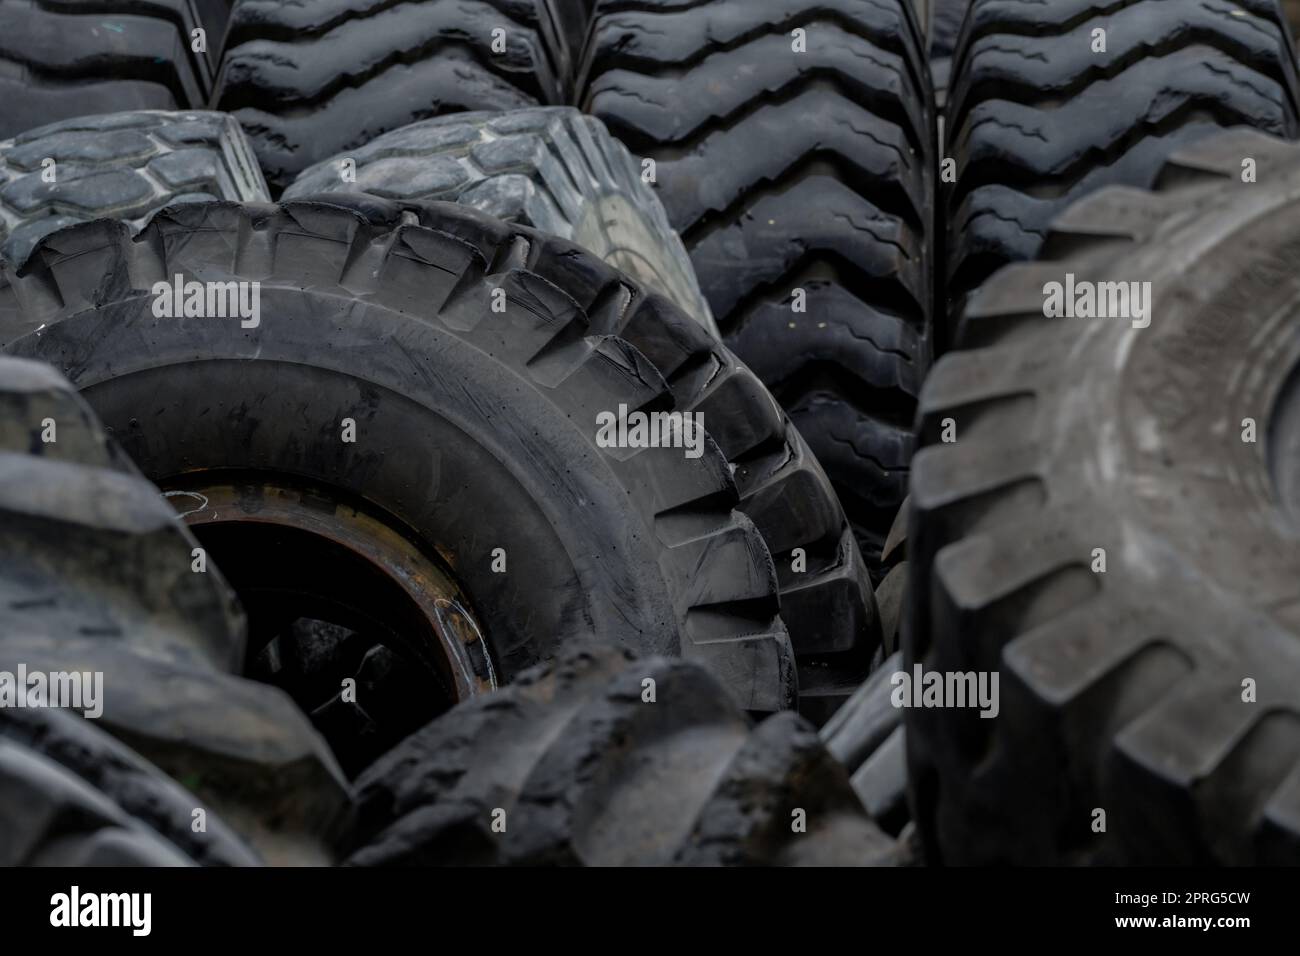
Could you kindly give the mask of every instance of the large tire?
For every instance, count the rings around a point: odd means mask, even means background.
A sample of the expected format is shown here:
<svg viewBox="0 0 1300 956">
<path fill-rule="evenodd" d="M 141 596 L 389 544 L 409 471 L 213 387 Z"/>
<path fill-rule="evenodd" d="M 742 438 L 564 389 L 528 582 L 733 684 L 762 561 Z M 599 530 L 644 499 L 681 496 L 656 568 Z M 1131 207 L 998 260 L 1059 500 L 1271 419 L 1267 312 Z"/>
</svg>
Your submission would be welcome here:
<svg viewBox="0 0 1300 956">
<path fill-rule="evenodd" d="M 175 202 L 212 200 L 265 201 L 269 198 L 258 164 L 239 126 L 229 117 L 213 112 L 136 111 L 68 120 L 33 129 L 0 144 L 0 257 L 20 267 L 41 237 L 69 225 L 98 218 L 122 219 L 139 230 L 157 210 Z M 53 160 L 54 182 L 47 182 L 45 160 Z"/>
<path fill-rule="evenodd" d="M 681 0 L 606 0 L 598 5 L 584 65 L 581 101 L 639 156 L 656 158 L 659 195 L 692 256 L 700 282 L 728 344 L 774 392 L 825 468 L 858 535 L 862 552 L 874 569 L 885 534 L 905 494 L 916 398 L 929 361 L 933 274 L 931 266 L 934 118 L 923 46 L 910 0 L 723 0 L 703 4 Z M 807 53 L 792 52 L 795 29 L 806 30 Z"/>
<path fill-rule="evenodd" d="M 708 432 L 728 459 L 740 492 L 739 509 L 755 523 L 774 559 L 780 587 L 781 610 L 799 666 L 800 710 L 817 723 L 823 720 L 860 684 L 879 645 L 878 619 L 867 570 L 831 484 L 800 435 L 751 371 L 693 318 L 595 257 L 558 241 L 536 257 L 533 266 L 587 312 L 593 333 L 623 337 L 648 358 L 668 383 L 678 408 L 702 414 Z M 406 212 L 436 226 L 441 203 L 402 202 Z M 366 212 L 370 204 L 386 205 L 363 193 L 334 193 L 328 199 Z"/>
<path fill-rule="evenodd" d="M 102 727 L 191 789 L 273 862 L 327 861 L 350 807 L 347 789 L 325 745 L 281 692 L 227 675 L 243 666 L 244 620 L 219 572 L 194 573 L 195 540 L 176 519 L 175 513 L 104 431 L 70 384 L 48 366 L 3 356 L 0 360 L 0 609 L 0 658 L 39 671 L 100 671 L 104 676 Z M 16 756 L 16 778 L 45 780 L 75 806 L 83 805 L 84 787 L 66 778 L 66 770 L 87 781 L 95 774 L 115 774 L 116 751 L 55 722 L 41 729 L 18 713 L 5 723 L 4 738 L 36 734 L 39 752 L 65 766 L 61 771 L 32 756 Z M 113 795 L 114 785 L 90 781 L 131 815 L 140 813 Z M 67 852 L 90 853 L 97 838 L 91 832 L 86 845 L 61 844 Z M 122 818 L 110 812 L 103 819 L 117 827 Z"/>
<path fill-rule="evenodd" d="M 432 0 L 395 4 L 378 0 L 321 0 L 308 4 L 288 4 L 275 0 L 237 0 L 214 100 L 217 108 L 233 112 L 249 134 L 268 180 L 277 194 L 302 170 L 333 155 L 362 146 L 386 132 L 432 116 L 465 111 L 506 109 L 566 102 L 571 70 L 567 41 L 557 34 L 559 20 L 548 0 Z M 495 29 L 504 30 L 505 53 L 492 52 Z"/>
<path fill-rule="evenodd" d="M 0 0 L 0 59 L 14 68 L 0 73 L 0 140 L 9 139 L 29 129 L 63 119 L 128 110 L 204 109 L 207 105 L 223 42 L 230 0 L 97 0 L 92 4 L 69 0 Z M 201 27 L 206 33 L 206 52 L 193 52 L 192 32 Z"/>
<path fill-rule="evenodd" d="M 359 822 L 350 863 L 357 865 L 863 865 L 896 863 L 896 848 L 863 813 L 843 770 L 821 745 L 813 729 L 792 713 L 770 717 L 755 730 L 710 674 L 689 662 L 654 658 L 637 661 L 603 647 L 577 647 L 495 695 L 461 705 L 378 760 L 358 782 Z M 793 825 L 802 810 L 807 831 Z"/>
<path fill-rule="evenodd" d="M 1037 263 L 1011 266 L 990 280 L 970 305 L 963 346 L 936 364 L 923 396 L 923 447 L 916 455 L 909 532 L 911 606 L 905 640 L 907 670 L 1000 673 L 1000 713 L 992 720 L 965 709 L 912 708 L 905 714 L 916 808 L 932 860 L 954 863 L 1300 863 L 1300 631 L 1294 595 L 1300 572 L 1300 485 L 1296 478 L 1300 340 L 1293 256 L 1300 219 L 1300 149 L 1252 132 L 1234 131 L 1174 155 L 1155 194 L 1117 186 L 1096 193 L 1058 218 Z M 1044 286 L 1069 274 L 1079 281 L 1149 281 L 1155 309 L 1146 329 L 1121 319 L 1044 319 Z M 956 442 L 936 442 L 944 418 L 955 424 Z M 1258 182 L 1241 183 L 1246 158 L 1258 162 Z M 1258 441 L 1244 441 L 1245 418 L 1257 423 Z"/>
<path fill-rule="evenodd" d="M 679 236 L 668 223 L 663 207 L 627 151 L 598 121 L 566 106 L 438 117 L 392 131 L 343 156 L 334 157 L 304 170 L 282 196 L 288 200 L 341 192 L 365 192 L 391 199 L 453 201 L 579 244 L 646 287 L 666 296 L 716 335 L 717 329 Z M 346 159 L 353 160 L 355 176 L 342 176 Z"/>
<path fill-rule="evenodd" d="M 1232 7 L 1143 0 L 1118 5 L 1100 0 L 1058 0 L 1045 4 L 972 0 L 954 57 L 946 124 L 947 154 L 956 161 L 956 183 L 948 187 L 948 291 L 953 322 L 958 323 L 962 299 L 1005 263 L 1033 260 L 1055 216 L 1089 193 L 1108 184 L 1150 188 L 1166 157 L 1182 146 L 1227 126 L 1244 125 L 1290 139 L 1298 132 L 1295 50 L 1276 0 L 1244 0 Z M 1092 53 L 1093 30 L 1106 30 L 1106 53 Z M 949 344 L 956 328 L 940 332 Z"/>
<path fill-rule="evenodd" d="M 353 499 L 379 514 L 396 535 L 447 561 L 477 609 L 493 660 L 474 659 L 474 678 L 507 680 L 575 635 L 631 634 L 642 650 L 696 657 L 713 666 L 744 705 L 760 712 L 792 706 L 795 677 L 771 559 L 751 521 L 732 510 L 738 492 L 727 461 L 710 440 L 693 459 L 679 448 L 607 449 L 597 444 L 597 413 L 619 409 L 670 409 L 674 401 L 663 378 L 639 351 L 617 336 L 593 334 L 594 319 L 544 275 L 549 265 L 581 271 L 589 259 L 575 247 L 450 204 L 428 204 L 424 227 L 395 205 L 371 199 L 369 214 L 322 204 L 186 204 L 159 213 L 135 241 L 121 223 L 101 221 L 48 236 L 31 257 L 26 274 L 0 277 L 0 337 L 11 352 L 50 360 L 65 369 L 148 477 L 176 488 L 222 472 L 272 476 L 305 505 L 324 496 L 335 514 Z M 154 317 L 151 285 L 177 274 L 215 282 L 259 281 L 263 320 L 254 331 L 236 319 L 187 321 Z M 655 300 L 609 302 L 631 323 L 654 322 Z M 340 440 L 341 428 L 354 428 L 354 441 Z"/>
</svg>

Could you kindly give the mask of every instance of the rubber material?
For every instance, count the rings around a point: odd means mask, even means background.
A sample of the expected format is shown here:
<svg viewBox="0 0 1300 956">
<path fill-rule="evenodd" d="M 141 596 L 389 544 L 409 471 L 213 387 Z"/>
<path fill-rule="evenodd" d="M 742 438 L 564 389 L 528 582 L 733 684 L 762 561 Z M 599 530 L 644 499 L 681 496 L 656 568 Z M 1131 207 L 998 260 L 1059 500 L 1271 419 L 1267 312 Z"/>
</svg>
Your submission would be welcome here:
<svg viewBox="0 0 1300 956">
<path fill-rule="evenodd" d="M 972 300 L 959 350 L 938 362 L 926 386 L 909 521 L 910 612 L 904 637 L 905 670 L 1000 674 L 999 714 L 988 720 L 971 708 L 911 707 L 905 714 L 914 802 L 932 863 L 1275 864 L 1300 862 L 1300 631 L 1293 598 L 1300 551 L 1297 388 L 1300 342 L 1293 256 L 1300 200 L 1300 149 L 1250 131 L 1232 131 L 1177 153 L 1163 168 L 1155 194 L 1117 186 L 1096 193 L 1060 216 L 1037 261 L 1003 270 Z M 1076 282 L 1151 282 L 1149 324 L 1130 318 L 1044 318 L 1045 287 L 1071 274 Z M 942 420 L 952 419 L 956 441 L 939 441 Z M 1257 182 L 1242 182 L 1246 158 L 1257 163 Z"/>
<path fill-rule="evenodd" d="M 429 0 L 396 4 L 388 0 L 317 0 L 309 4 L 289 4 L 274 0 L 238 0 L 232 13 L 228 43 L 213 101 L 217 108 L 234 113 L 250 137 L 275 196 L 288 185 L 299 171 L 338 153 L 359 148 L 384 133 L 433 116 L 464 111 L 509 109 L 566 102 L 570 70 L 568 44 L 558 37 L 559 20 L 548 0 Z"/>
<path fill-rule="evenodd" d="M 1058 0 L 1045 4 L 973 0 L 954 55 L 946 128 L 948 155 L 955 160 L 957 181 L 947 188 L 949 299 L 953 323 L 959 321 L 962 299 L 1005 263 L 1034 259 L 1053 219 L 1075 201 L 1108 184 L 1150 188 L 1166 158 L 1182 146 L 1229 126 L 1247 126 L 1290 139 L 1298 132 L 1295 50 L 1276 0 L 1245 0 L 1235 3 L 1183 3 L 1166 0 Z M 1094 52 L 1099 30 L 1105 30 L 1106 52 Z M 942 332 L 950 343 L 956 328 Z"/>
<path fill-rule="evenodd" d="M 36 127 L 65 119 L 139 109 L 201 109 L 207 106 L 222 47 L 230 0 L 0 0 L 0 141 Z M 193 52 L 193 31 L 202 27 L 206 34 L 205 53 Z"/>
<path fill-rule="evenodd" d="M 265 201 L 269 198 L 257 161 L 237 123 L 221 113 L 208 112 L 135 111 L 67 120 L 30 130 L 0 144 L 0 257 L 20 267 L 41 237 L 66 226 L 98 218 L 123 219 L 138 231 L 157 210 L 175 202 L 212 200 Z"/>
<path fill-rule="evenodd" d="M 431 119 L 390 132 L 345 156 L 335 156 L 304 170 L 283 194 L 287 200 L 341 192 L 366 192 L 386 198 L 455 201 L 508 221 L 520 223 L 581 245 L 640 283 L 664 295 L 716 335 L 717 329 L 681 240 L 669 224 L 662 205 L 625 148 L 598 121 L 569 107 L 553 107 L 490 113 L 469 113 Z"/>
<path fill-rule="evenodd" d="M 577 270 L 585 264 L 572 246 L 450 204 L 428 204 L 424 227 L 393 205 L 373 200 L 371 215 L 323 204 L 186 204 L 165 210 L 134 241 L 121 223 L 101 221 L 46 237 L 31 258 L 26 276 L 0 279 L 0 335 L 12 351 L 61 364 L 147 475 L 159 482 L 216 468 L 289 475 L 309 500 L 357 500 L 387 516 L 422 546 L 443 554 L 472 600 L 496 660 L 474 663 L 504 682 L 575 635 L 632 634 L 641 649 L 707 659 L 745 706 L 761 712 L 792 706 L 796 684 L 788 637 L 778 615 L 777 577 L 762 539 L 748 518 L 732 510 L 738 491 L 727 460 L 707 439 L 694 459 L 681 448 L 607 448 L 597 445 L 597 414 L 620 409 L 672 410 L 672 394 L 654 366 L 626 340 L 596 332 L 586 311 L 533 264 L 557 257 Z M 259 281 L 262 315 L 255 329 L 237 319 L 156 318 L 152 285 L 178 274 L 211 282 Z M 651 320 L 654 301 L 622 302 L 629 324 Z M 355 441 L 340 440 L 351 420 Z M 492 570 L 501 550 L 506 571 Z"/>
<path fill-rule="evenodd" d="M 726 341 L 775 393 L 833 481 L 870 567 L 876 571 L 881 543 L 905 494 L 916 398 L 931 356 L 934 118 L 923 41 L 909 0 L 606 0 L 598 5 L 582 73 L 581 102 L 638 156 L 656 159 L 658 190 L 673 224 L 681 233 Z"/>
<path fill-rule="evenodd" d="M 708 672 L 687 661 L 651 658 L 638 661 L 604 647 L 568 647 L 556 662 L 531 671 L 503 692 L 461 704 L 379 760 L 358 782 L 359 823 L 350 864 L 369 865 L 859 865 L 895 863 L 895 849 L 863 813 L 844 771 L 822 747 L 814 730 L 792 713 L 776 715 L 754 728 Z"/>
</svg>

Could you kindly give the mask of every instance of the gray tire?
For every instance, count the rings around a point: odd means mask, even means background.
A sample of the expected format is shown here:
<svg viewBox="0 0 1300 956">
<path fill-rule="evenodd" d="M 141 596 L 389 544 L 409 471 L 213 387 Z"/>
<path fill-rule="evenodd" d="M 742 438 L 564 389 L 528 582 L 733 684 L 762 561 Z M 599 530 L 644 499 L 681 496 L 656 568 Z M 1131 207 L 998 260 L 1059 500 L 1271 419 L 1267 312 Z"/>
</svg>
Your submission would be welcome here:
<svg viewBox="0 0 1300 956">
<path fill-rule="evenodd" d="M 1094 194 L 1057 218 L 1038 262 L 1011 266 L 994 277 L 971 302 L 961 345 L 937 365 L 925 388 L 909 518 L 910 609 L 905 636 L 906 670 L 1000 674 L 999 713 L 989 720 L 972 707 L 914 707 L 905 712 L 914 803 L 931 859 L 951 863 L 1300 864 L 1300 627 L 1294 590 L 1300 575 L 1300 298 L 1292 279 L 1300 211 L 1300 149 L 1253 132 L 1233 131 L 1175 153 L 1158 177 L 1156 193 L 1118 186 Z M 1046 284 L 1076 282 L 1150 281 L 1149 326 L 1122 319 L 1044 318 Z M 1243 183 L 1243 161 L 1256 161 L 1258 182 Z M 939 441 L 943 420 L 955 423 L 956 441 Z M 1247 439 L 1246 418 L 1256 423 L 1258 439 Z"/>
<path fill-rule="evenodd" d="M 568 107 L 459 114 L 431 119 L 394 130 L 357 149 L 323 161 L 303 171 L 284 193 L 286 200 L 340 192 L 366 192 L 390 199 L 454 201 L 582 245 L 612 266 L 666 297 L 717 335 L 717 329 L 682 242 L 669 223 L 661 203 L 626 149 L 596 120 Z M 349 158 L 355 165 L 355 181 L 346 181 L 342 173 Z"/>
<path fill-rule="evenodd" d="M 241 129 L 233 119 L 219 112 L 172 112 L 155 110 L 115 113 L 67 120 L 30 130 L 0 144 L 0 257 L 20 267 L 42 237 L 64 227 L 98 218 L 121 219 L 139 231 L 156 211 L 176 202 L 217 200 L 265 201 L 268 195 L 257 161 Z"/>
</svg>

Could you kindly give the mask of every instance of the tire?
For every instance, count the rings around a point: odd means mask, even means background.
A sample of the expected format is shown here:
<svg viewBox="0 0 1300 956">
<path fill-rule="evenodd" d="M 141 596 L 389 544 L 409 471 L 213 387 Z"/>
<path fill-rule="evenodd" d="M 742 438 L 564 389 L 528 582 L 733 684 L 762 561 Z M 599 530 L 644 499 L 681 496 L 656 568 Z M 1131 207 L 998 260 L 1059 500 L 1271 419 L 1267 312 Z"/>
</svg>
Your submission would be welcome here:
<svg viewBox="0 0 1300 956">
<path fill-rule="evenodd" d="M 954 57 L 947 115 L 947 154 L 955 160 L 957 181 L 947 191 L 949 301 L 954 327 L 942 333 L 951 345 L 963 299 L 1005 263 L 1033 260 L 1053 219 L 1075 201 L 1108 184 L 1149 188 L 1167 157 L 1181 147 L 1225 127 L 1243 125 L 1290 139 L 1298 133 L 1295 51 L 1276 0 L 1247 0 L 1227 11 L 1212 4 L 1187 5 L 1146 0 L 1115 5 L 1094 0 L 1076 0 L 1032 5 L 993 0 L 973 0 Z M 1107 53 L 1092 54 L 1093 30 L 1107 30 Z"/>
<path fill-rule="evenodd" d="M 462 704 L 384 756 L 358 780 L 359 815 L 350 865 L 860 865 L 894 863 L 895 849 L 863 813 L 843 771 L 821 745 L 814 730 L 794 714 L 774 715 L 754 729 L 711 674 L 688 661 L 651 658 L 638 661 L 605 647 L 566 649 L 555 663 L 534 670 L 498 694 Z M 807 832 L 794 832 L 791 822 L 798 810 L 805 812 Z"/>
<path fill-rule="evenodd" d="M 780 587 L 781 611 L 799 667 L 800 712 L 816 723 L 823 721 L 861 682 L 879 645 L 879 624 L 867 570 L 830 482 L 802 438 L 752 372 L 691 317 L 590 254 L 559 240 L 540 248 L 532 266 L 586 311 L 595 333 L 623 337 L 648 358 L 670 386 L 677 408 L 702 414 L 707 430 L 728 460 L 740 492 L 739 510 L 755 523 L 773 557 Z M 334 193 L 325 198 L 371 216 L 372 203 L 392 216 L 392 203 L 360 193 Z M 403 211 L 430 226 L 438 224 L 442 204 L 402 200 Z"/>
<path fill-rule="evenodd" d="M 166 209 L 133 241 L 122 224 L 102 220 L 45 238 L 24 274 L 0 279 L 0 336 L 13 353 L 47 358 L 65 369 L 146 475 L 174 491 L 230 474 L 253 476 L 306 507 L 324 498 L 334 521 L 354 511 L 374 512 L 393 535 L 449 564 L 475 606 L 489 650 L 465 664 L 473 681 L 507 681 L 575 635 L 633 634 L 641 649 L 705 659 L 747 707 L 763 712 L 792 706 L 795 687 L 788 637 L 778 615 L 777 578 L 769 555 L 751 521 L 732 510 L 738 491 L 725 457 L 707 440 L 692 459 L 681 448 L 607 449 L 597 444 L 597 413 L 618 409 L 672 409 L 668 386 L 645 357 L 621 338 L 592 333 L 589 315 L 532 265 L 555 257 L 577 271 L 586 265 L 576 248 L 451 204 L 430 204 L 422 227 L 395 205 L 374 201 L 370 214 L 323 204 L 187 204 Z M 152 284 L 177 274 L 214 282 L 257 280 L 265 319 L 253 329 L 236 320 L 179 321 L 154 317 Z M 655 302 L 621 300 L 629 322 L 650 321 Z M 240 561 L 256 562 L 264 549 L 242 551 Z M 91 332 L 110 321 L 115 334 Z"/>
<path fill-rule="evenodd" d="M 193 573 L 195 540 L 176 519 L 175 513 L 104 431 L 70 384 L 46 365 L 0 356 L 0 652 L 0 659 L 25 663 L 30 672 L 99 671 L 104 683 L 101 727 L 189 788 L 273 863 L 327 861 L 350 811 L 348 791 L 324 744 L 281 692 L 227 675 L 243 666 L 244 619 L 219 572 Z M 70 730 L 53 717 L 27 717 L 15 710 L 0 735 L 33 754 L 11 754 L 9 781 L 21 789 L 42 780 L 68 798 L 67 814 L 86 804 L 85 780 L 130 816 L 143 812 L 124 797 L 146 802 L 147 792 L 98 778 L 127 773 L 119 753 L 94 733 Z M 59 852 L 92 852 L 98 844 L 92 833 L 89 844 L 63 845 Z M 104 809 L 103 824 L 122 828 L 122 817 Z M 22 836 L 20 853 L 36 852 Z M 159 844 L 144 837 L 141 853 Z"/>
<path fill-rule="evenodd" d="M 571 70 L 567 42 L 557 34 L 561 23 L 549 0 L 428 0 L 394 5 L 380 0 L 324 0 L 304 5 L 268 0 L 237 0 L 214 100 L 217 108 L 234 113 L 248 134 L 276 197 L 300 171 L 333 155 L 356 149 L 385 133 L 429 117 L 465 111 L 509 109 L 566 102 Z M 505 53 L 492 53 L 493 29 L 504 29 Z"/>
<path fill-rule="evenodd" d="M 185 110 L 206 108 L 224 37 L 229 0 L 97 0 L 93 4 L 66 0 L 3 0 L 0 4 L 0 59 L 11 64 L 0 76 L 0 140 L 9 139 L 29 129 L 65 119 L 130 110 Z M 200 27 L 206 31 L 206 52 L 192 51 L 192 32 Z"/>
<path fill-rule="evenodd" d="M 556 107 L 438 117 L 395 130 L 344 156 L 337 156 L 306 169 L 283 194 L 284 199 L 311 198 L 339 192 L 365 192 L 391 199 L 453 201 L 579 244 L 645 286 L 664 295 L 716 335 L 717 329 L 681 241 L 668 222 L 661 204 L 624 147 L 611 137 L 599 122 L 569 107 Z M 355 181 L 345 181 L 341 173 L 347 158 L 355 162 Z"/>
<path fill-rule="evenodd" d="M 909 0 L 719 0 L 705 5 L 674 0 L 607 0 L 598 5 L 584 64 L 581 102 L 638 156 L 656 159 L 659 195 L 692 256 L 699 280 L 727 343 L 772 390 L 829 474 L 874 574 L 885 534 L 905 494 L 915 403 L 929 360 L 933 273 L 931 265 L 934 119 L 922 41 Z M 792 50 L 794 29 L 807 30 L 807 67 Z"/>
<path fill-rule="evenodd" d="M 73 224 L 99 218 L 123 219 L 138 231 L 156 211 L 175 202 L 226 199 L 236 201 L 264 201 L 269 197 L 257 161 L 237 123 L 223 114 L 208 112 L 137 111 L 63 121 L 26 132 L 0 144 L 0 256 L 20 268 L 38 241 L 47 234 Z M 55 183 L 45 183 L 46 159 L 54 160 Z"/>
<path fill-rule="evenodd" d="M 995 276 L 972 302 L 963 345 L 937 364 L 925 389 L 909 519 L 911 571 L 906 670 L 1000 673 L 1000 708 L 995 720 L 957 708 L 911 708 L 905 714 L 914 802 L 931 860 L 948 863 L 1271 864 L 1300 862 L 1300 640 L 1293 599 L 1297 568 L 1296 407 L 1300 341 L 1291 276 L 1300 164 L 1297 148 L 1249 131 L 1234 131 L 1174 154 L 1153 193 L 1118 187 L 1101 190 L 1059 217 L 1037 263 L 1012 266 Z M 1149 281 L 1155 308 L 1145 329 L 1123 320 L 1043 319 L 1044 286 L 1069 272 L 1086 281 Z M 954 420 L 956 442 L 935 442 L 944 418 Z M 1245 157 L 1258 162 L 1258 182 L 1241 183 Z M 1258 421 L 1258 443 L 1243 442 L 1245 418 Z M 1258 683 L 1257 703 L 1248 702 L 1246 677 Z"/>
<path fill-rule="evenodd" d="M 6 708 L 0 712 L 0 866 L 168 866 L 175 865 L 248 866 L 261 864 L 260 856 L 184 789 L 87 721 L 65 711 Z M 204 830 L 194 831 L 195 810 L 203 810 Z"/>
<path fill-rule="evenodd" d="M 821 729 L 821 737 L 829 752 L 850 774 L 850 783 L 868 813 L 887 834 L 899 837 L 912 823 L 908 801 L 905 731 L 902 725 L 902 710 L 893 703 L 894 676 L 902 667 L 902 652 L 893 652 L 870 676 Z M 911 854 L 911 839 L 900 839 L 899 847 L 909 864 L 916 861 Z"/>
</svg>

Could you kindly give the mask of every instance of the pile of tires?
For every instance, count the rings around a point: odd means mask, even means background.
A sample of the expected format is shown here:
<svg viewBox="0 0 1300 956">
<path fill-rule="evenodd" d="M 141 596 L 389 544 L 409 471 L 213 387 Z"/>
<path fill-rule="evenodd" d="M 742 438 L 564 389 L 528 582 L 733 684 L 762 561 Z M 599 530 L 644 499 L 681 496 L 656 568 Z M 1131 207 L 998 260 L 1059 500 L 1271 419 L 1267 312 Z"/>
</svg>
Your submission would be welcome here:
<svg viewBox="0 0 1300 956">
<path fill-rule="evenodd" d="M 1214 3 L 974 0 L 100 0 L 0 0 L 0 245 L 0 672 L 102 675 L 104 713 L 0 706 L 0 861 L 9 864 L 935 864 L 1292 863 L 1300 860 L 1300 664 L 1293 586 L 1300 521 L 1300 328 L 1287 259 L 1300 105 L 1293 31 L 1278 0 Z M 930 676 L 993 687 L 980 707 L 905 691 Z"/>
</svg>

